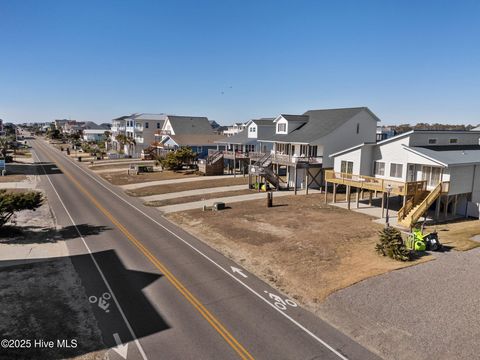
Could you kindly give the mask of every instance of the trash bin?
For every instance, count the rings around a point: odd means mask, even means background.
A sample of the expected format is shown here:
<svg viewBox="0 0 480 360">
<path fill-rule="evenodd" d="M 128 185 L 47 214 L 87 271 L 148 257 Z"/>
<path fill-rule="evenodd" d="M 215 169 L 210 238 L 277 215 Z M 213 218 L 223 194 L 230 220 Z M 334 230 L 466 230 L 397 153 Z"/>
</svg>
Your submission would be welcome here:
<svg viewBox="0 0 480 360">
<path fill-rule="evenodd" d="M 81 156 L 78 156 L 78 161 L 81 162 L 82 160 Z"/>
<path fill-rule="evenodd" d="M 269 208 L 273 206 L 273 194 L 270 190 L 268 193 L 267 191 L 267 208 Z"/>
</svg>

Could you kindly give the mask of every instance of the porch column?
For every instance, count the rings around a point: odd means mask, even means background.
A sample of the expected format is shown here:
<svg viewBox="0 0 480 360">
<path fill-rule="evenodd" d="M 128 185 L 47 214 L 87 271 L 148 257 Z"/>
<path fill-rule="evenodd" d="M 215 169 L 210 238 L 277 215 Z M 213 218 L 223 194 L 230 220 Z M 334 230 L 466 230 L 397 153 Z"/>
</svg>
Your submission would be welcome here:
<svg viewBox="0 0 480 360">
<path fill-rule="evenodd" d="M 351 190 L 351 186 L 349 185 L 347 185 L 346 193 L 347 201 L 347 209 L 350 210 L 351 208 L 350 200 Z"/>
<path fill-rule="evenodd" d="M 441 199 L 441 195 L 437 198 L 436 203 L 435 216 L 435 220 L 437 220 L 438 221 L 440 217 L 440 213 Z"/>
<path fill-rule="evenodd" d="M 294 194 L 297 195 L 297 166 L 295 163 L 294 172 Z"/>
<path fill-rule="evenodd" d="M 357 210 L 359 208 L 360 192 L 360 188 L 357 188 L 356 191 L 356 206 Z"/>
<path fill-rule="evenodd" d="M 305 173 L 305 182 L 306 186 L 305 191 L 306 191 L 306 195 L 308 195 L 308 173 L 307 168 L 304 169 Z"/>
<path fill-rule="evenodd" d="M 235 179 L 236 177 L 236 152 L 234 152 L 233 165 L 233 173 Z"/>
<path fill-rule="evenodd" d="M 454 197 L 453 210 L 453 216 L 456 216 L 458 201 L 458 195 L 457 193 Z"/>
<path fill-rule="evenodd" d="M 446 195 L 445 197 L 444 214 L 444 218 L 446 219 L 448 215 L 448 209 L 449 199 L 449 195 Z"/>
<path fill-rule="evenodd" d="M 369 206 L 372 206 L 372 191 L 369 191 Z"/>
<path fill-rule="evenodd" d="M 286 168 L 287 184 L 287 188 L 291 187 L 290 186 L 290 166 L 287 165 Z"/>
<path fill-rule="evenodd" d="M 328 182 L 325 182 L 325 203 L 328 203 L 327 194 L 328 196 Z"/>
</svg>

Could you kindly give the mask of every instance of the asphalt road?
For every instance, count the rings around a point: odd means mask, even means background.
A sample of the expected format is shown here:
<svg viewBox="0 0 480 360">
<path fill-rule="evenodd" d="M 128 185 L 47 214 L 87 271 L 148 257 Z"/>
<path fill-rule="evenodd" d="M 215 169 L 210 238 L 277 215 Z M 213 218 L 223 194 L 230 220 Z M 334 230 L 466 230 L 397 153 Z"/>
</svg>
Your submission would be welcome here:
<svg viewBox="0 0 480 360">
<path fill-rule="evenodd" d="M 41 139 L 30 140 L 41 177 L 41 186 L 45 188 L 52 209 L 60 226 L 76 225 L 77 233 L 66 240 L 71 259 L 82 280 L 107 347 L 116 349 L 110 351 L 110 359 L 236 359 L 377 359 L 375 355 L 275 290 L 225 257 L 165 219 L 154 208 L 144 207 L 137 199 L 128 197 L 120 190 L 70 159 Z"/>
</svg>

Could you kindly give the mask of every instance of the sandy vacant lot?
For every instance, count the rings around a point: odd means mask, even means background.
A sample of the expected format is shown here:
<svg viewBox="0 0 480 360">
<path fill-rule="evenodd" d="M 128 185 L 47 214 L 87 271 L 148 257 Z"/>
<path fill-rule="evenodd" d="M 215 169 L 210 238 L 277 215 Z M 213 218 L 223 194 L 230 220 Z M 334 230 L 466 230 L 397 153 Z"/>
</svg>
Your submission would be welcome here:
<svg viewBox="0 0 480 360">
<path fill-rule="evenodd" d="M 231 208 L 220 212 L 204 212 L 197 210 L 169 214 L 167 217 L 197 236 L 210 245 L 228 256 L 313 310 L 330 293 L 353 284 L 366 278 L 431 259 L 428 255 L 414 262 L 402 263 L 378 256 L 374 250 L 378 232 L 383 226 L 371 222 L 371 217 L 324 204 L 324 195 L 312 194 L 307 196 L 288 196 L 274 199 L 275 208 L 266 208 L 264 200 L 230 204 Z"/>
<path fill-rule="evenodd" d="M 255 193 L 255 190 L 244 189 L 246 190 L 229 191 L 216 193 L 210 193 L 199 195 L 190 196 L 173 198 L 174 199 L 169 199 L 154 201 L 149 201 L 144 203 L 145 205 L 154 207 L 158 207 L 179 204 L 194 202 L 198 201 L 214 199 L 222 197 L 226 197 L 243 195 Z"/>
<path fill-rule="evenodd" d="M 131 196 L 139 196 L 139 197 L 176 192 L 200 189 L 219 187 L 225 186 L 236 185 L 248 184 L 248 177 L 239 177 L 235 178 L 216 179 L 205 181 L 199 181 L 187 182 L 175 184 L 168 184 L 144 187 L 132 190 L 127 190 L 126 193 Z"/>
<path fill-rule="evenodd" d="M 142 173 L 137 175 L 131 174 L 127 174 L 127 170 L 124 172 L 105 173 L 101 175 L 104 179 L 108 181 L 114 185 L 122 185 L 152 181 L 163 180 L 180 179 L 192 177 L 199 177 L 196 175 L 191 171 L 173 172 L 175 171 L 167 171 L 148 173 Z M 99 168 L 94 168 L 91 170 L 97 170 L 105 168 L 101 167 Z M 125 168 L 126 170 L 128 167 L 128 163 Z"/>
</svg>

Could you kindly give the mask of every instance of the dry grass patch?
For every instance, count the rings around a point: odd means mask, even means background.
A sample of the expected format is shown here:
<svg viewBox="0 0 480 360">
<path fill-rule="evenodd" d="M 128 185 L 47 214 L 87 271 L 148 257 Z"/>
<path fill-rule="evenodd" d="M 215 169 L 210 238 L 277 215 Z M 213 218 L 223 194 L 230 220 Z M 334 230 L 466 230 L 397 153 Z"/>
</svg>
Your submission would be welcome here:
<svg viewBox="0 0 480 360">
<path fill-rule="evenodd" d="M 207 200 L 231 196 L 236 196 L 249 194 L 256 193 L 252 190 L 245 189 L 245 190 L 230 191 L 213 193 L 191 196 L 181 197 L 156 201 L 149 201 L 144 203 L 145 205 L 155 207 L 187 203 L 198 201 Z"/>
<path fill-rule="evenodd" d="M 382 226 L 372 222 L 370 217 L 325 204 L 324 195 L 312 194 L 307 196 L 288 196 L 274 199 L 274 208 L 266 208 L 264 200 L 259 200 L 229 204 L 232 209 L 216 212 L 204 212 L 197 210 L 168 214 L 167 217 L 197 236 L 210 245 L 269 282 L 275 287 L 301 302 L 312 310 L 316 310 L 316 305 L 333 292 L 370 277 L 431 259 L 429 255 L 413 262 L 403 263 L 376 255 L 374 248 Z"/>
<path fill-rule="evenodd" d="M 6 176 L 0 176 L 0 183 L 13 182 L 18 182 L 27 180 L 27 176 L 22 174 L 8 174 L 8 172 Z M 0 187 L 1 189 L 1 185 Z"/>
<path fill-rule="evenodd" d="M 139 188 L 137 189 L 127 190 L 126 193 L 131 196 L 141 197 L 159 194 L 177 192 L 200 189 L 219 187 L 227 186 L 236 185 L 248 184 L 248 177 L 238 177 L 236 178 L 232 178 L 198 181 L 187 182 L 174 184 L 168 184 L 151 186 Z"/>
<path fill-rule="evenodd" d="M 0 351 L 0 359 L 55 359 L 77 357 L 104 348 L 101 334 L 80 280 L 69 258 L 60 258 L 54 260 L 38 262 L 24 265 L 18 265 L 0 268 L 0 303 L 2 318 L 0 325 L 0 333 L 7 339 L 38 339 L 50 340 L 63 339 L 78 339 L 78 348 L 36 348 L 32 346 L 28 348 L 11 348 Z M 106 352 L 102 351 L 97 358 L 101 358 Z"/>
<path fill-rule="evenodd" d="M 439 235 L 439 239 L 442 244 L 448 246 L 453 247 L 453 249 L 460 251 L 466 251 L 480 246 L 480 242 L 472 240 L 472 238 L 480 234 L 480 220 L 465 220 L 451 223 L 427 227 L 427 231 L 432 231 L 437 230 Z"/>
<path fill-rule="evenodd" d="M 152 181 L 163 180 L 180 179 L 180 178 L 199 177 L 195 173 L 191 171 L 175 172 L 171 171 L 167 171 L 148 173 L 142 173 L 138 175 L 131 174 L 127 174 L 125 169 L 125 173 L 107 173 L 101 174 L 102 177 L 114 185 L 122 185 Z"/>
</svg>

